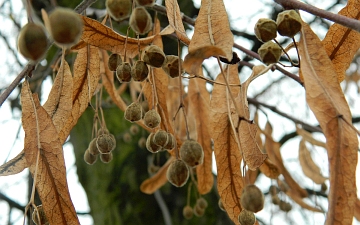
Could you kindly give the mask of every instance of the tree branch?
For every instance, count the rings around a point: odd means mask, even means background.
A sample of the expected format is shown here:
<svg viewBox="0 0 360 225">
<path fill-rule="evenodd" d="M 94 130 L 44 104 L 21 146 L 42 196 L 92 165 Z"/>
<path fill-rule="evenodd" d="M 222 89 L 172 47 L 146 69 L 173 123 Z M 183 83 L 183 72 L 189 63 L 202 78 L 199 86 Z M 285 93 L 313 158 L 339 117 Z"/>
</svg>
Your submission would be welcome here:
<svg viewBox="0 0 360 225">
<path fill-rule="evenodd" d="M 25 207 L 16 202 L 8 197 L 2 193 L 0 193 L 0 199 L 6 201 L 9 205 L 11 208 L 15 208 L 20 210 L 23 211 Z"/>
</svg>

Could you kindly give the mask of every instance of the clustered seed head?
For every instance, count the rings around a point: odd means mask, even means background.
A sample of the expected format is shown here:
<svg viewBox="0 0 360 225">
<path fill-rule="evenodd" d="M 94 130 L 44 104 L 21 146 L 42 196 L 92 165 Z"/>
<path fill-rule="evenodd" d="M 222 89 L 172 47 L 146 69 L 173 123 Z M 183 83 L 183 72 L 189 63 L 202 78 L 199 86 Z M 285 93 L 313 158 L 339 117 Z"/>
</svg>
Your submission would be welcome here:
<svg viewBox="0 0 360 225">
<path fill-rule="evenodd" d="M 27 23 L 21 30 L 18 39 L 18 49 L 21 54 L 26 58 L 35 62 L 36 62 L 42 58 L 45 54 L 48 46 L 48 42 L 46 34 L 44 28 L 40 25 L 33 23 Z"/>
<path fill-rule="evenodd" d="M 97 161 L 97 155 L 92 155 L 89 151 L 89 149 L 87 149 L 84 154 L 84 160 L 87 164 L 92 165 Z"/>
<path fill-rule="evenodd" d="M 147 150 L 151 152 L 151 153 L 155 153 L 161 150 L 162 148 L 162 147 L 157 145 L 157 144 L 154 143 L 154 138 L 155 134 L 154 133 L 150 133 L 146 141 L 146 146 Z"/>
<path fill-rule="evenodd" d="M 106 0 L 105 5 L 106 3 L 106 8 L 108 13 L 114 20 L 118 21 L 123 20 L 129 17 L 131 10 L 132 4 L 131 0 Z"/>
<path fill-rule="evenodd" d="M 149 6 L 147 7 L 152 6 L 155 4 L 155 0 L 136 0 L 137 5 L 144 6 Z"/>
<path fill-rule="evenodd" d="M 174 160 L 176 161 L 171 162 L 167 170 L 166 176 L 169 182 L 173 185 L 177 187 L 181 187 L 185 185 L 188 179 L 189 175 L 189 171 L 188 167 L 185 162 L 179 159 Z"/>
<path fill-rule="evenodd" d="M 258 53 L 261 59 L 264 63 L 268 65 L 273 63 L 277 63 L 279 60 L 282 54 L 282 50 L 279 45 L 271 41 L 269 41 L 265 43 L 258 49 Z"/>
<path fill-rule="evenodd" d="M 245 209 L 251 211 L 255 213 L 263 209 L 264 205 L 264 196 L 260 189 L 255 185 L 251 184 L 252 185 L 247 185 L 243 190 L 240 201 L 241 202 L 241 206 Z"/>
<path fill-rule="evenodd" d="M 96 141 L 96 145 L 98 149 L 101 154 L 107 154 L 113 150 L 114 149 L 115 149 L 116 144 L 116 140 L 114 136 L 115 135 L 109 134 L 103 134 L 98 136 Z"/>
<path fill-rule="evenodd" d="M 241 225 L 251 225 L 255 224 L 256 220 L 256 218 L 253 212 L 243 209 L 240 213 L 238 217 L 238 220 Z"/>
<path fill-rule="evenodd" d="M 145 125 L 150 128 L 155 128 L 160 125 L 161 119 L 161 118 L 158 112 L 154 109 L 152 109 L 145 113 L 143 120 Z"/>
<path fill-rule="evenodd" d="M 124 114 L 124 118 L 129 121 L 132 122 L 138 121 L 142 119 L 142 108 L 141 104 L 137 102 L 133 102 L 127 107 Z"/>
<path fill-rule="evenodd" d="M 115 53 L 114 53 L 109 56 L 108 64 L 108 68 L 112 71 L 116 71 L 117 67 L 122 64 L 122 59 L 120 55 Z"/>
<path fill-rule="evenodd" d="M 150 15 L 144 7 L 136 7 L 133 11 L 130 17 L 130 20 L 129 24 L 132 29 L 132 30 L 138 34 L 145 34 L 151 30 L 153 25 L 152 23 L 152 19 Z"/>
<path fill-rule="evenodd" d="M 185 219 L 190 220 L 192 218 L 194 213 L 193 214 L 193 210 L 191 206 L 187 205 L 183 208 L 183 215 Z"/>
<path fill-rule="evenodd" d="M 184 72 L 182 68 L 181 69 L 180 73 L 179 70 L 179 57 L 174 55 L 167 55 L 164 62 L 162 66 L 162 68 L 166 73 L 167 74 L 172 78 L 178 77 L 180 75 Z M 182 65 L 182 61 L 180 58 L 181 62 L 181 66 Z"/>
<path fill-rule="evenodd" d="M 83 22 L 79 15 L 74 11 L 68 8 L 56 7 L 54 11 L 49 14 L 49 18 L 50 32 L 52 37 L 57 44 L 62 47 L 69 47 L 77 43 L 81 37 L 83 26 Z"/>
<path fill-rule="evenodd" d="M 147 65 L 144 61 L 140 60 L 139 60 L 137 61 L 136 61 L 132 68 L 132 78 L 134 81 L 138 81 L 140 82 L 145 80 L 148 76 L 149 70 Z"/>
<path fill-rule="evenodd" d="M 119 82 L 124 83 L 130 82 L 132 77 L 132 68 L 129 62 L 123 62 L 121 65 L 120 63 L 116 69 L 116 75 Z"/>
<path fill-rule="evenodd" d="M 191 167 L 194 167 L 199 165 L 203 163 L 204 155 L 203 149 L 201 145 L 197 142 L 194 140 L 185 140 L 180 148 L 179 153 L 181 158 L 185 163 Z"/>
<path fill-rule="evenodd" d="M 38 205 L 37 208 L 37 210 L 34 210 L 32 214 L 32 218 L 33 222 L 37 225 L 49 225 L 49 223 L 47 219 L 44 211 L 42 205 Z M 39 220 L 40 217 L 40 222 Z M 39 214 L 39 218 L 38 216 Z"/>
<path fill-rule="evenodd" d="M 148 46 L 143 50 L 142 57 L 145 63 L 153 67 L 157 67 L 158 68 L 162 66 L 165 60 L 165 55 L 163 51 L 159 46 L 155 45 L 152 45 Z"/>
<path fill-rule="evenodd" d="M 277 25 L 275 21 L 270 19 L 264 18 L 260 18 L 255 25 L 254 30 L 256 36 L 258 40 L 263 41 L 261 42 L 266 42 L 276 38 L 277 34 Z"/>
<path fill-rule="evenodd" d="M 278 14 L 276 22 L 277 24 L 277 31 L 278 31 L 280 35 L 285 36 L 292 38 L 301 30 L 302 25 L 300 15 L 294 10 L 286 10 Z"/>
</svg>

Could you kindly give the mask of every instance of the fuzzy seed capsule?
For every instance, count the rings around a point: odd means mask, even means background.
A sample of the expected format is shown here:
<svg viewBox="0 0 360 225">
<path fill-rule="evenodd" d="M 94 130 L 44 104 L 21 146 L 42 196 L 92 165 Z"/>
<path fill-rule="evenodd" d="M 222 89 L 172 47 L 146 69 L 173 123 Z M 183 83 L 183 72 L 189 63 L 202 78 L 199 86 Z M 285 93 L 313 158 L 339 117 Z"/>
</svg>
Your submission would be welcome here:
<svg viewBox="0 0 360 225">
<path fill-rule="evenodd" d="M 87 164 L 92 165 L 97 161 L 97 155 L 94 155 L 90 154 L 89 150 L 87 149 L 84 154 L 84 160 Z"/>
<path fill-rule="evenodd" d="M 202 146 L 197 142 L 194 140 L 185 140 L 180 148 L 179 153 L 181 158 L 185 163 L 191 167 L 194 167 L 199 165 L 203 163 L 204 154 Z"/>
<path fill-rule="evenodd" d="M 45 54 L 48 46 L 48 42 L 46 34 L 44 28 L 40 25 L 33 23 L 27 23 L 21 30 L 18 39 L 18 49 L 21 54 L 26 58 L 29 60 L 36 62 L 42 58 Z"/>
<path fill-rule="evenodd" d="M 131 0 L 106 0 L 105 4 L 108 13 L 114 20 L 118 21 L 123 20 L 129 17 L 131 10 L 132 4 Z"/>
<path fill-rule="evenodd" d="M 98 149 L 101 154 L 107 154 L 113 150 L 114 150 L 116 145 L 116 141 L 115 137 L 111 134 L 101 134 L 103 135 L 99 135 L 96 140 L 96 144 Z"/>
<path fill-rule="evenodd" d="M 264 196 L 260 189 L 256 186 L 252 184 L 251 185 L 247 185 L 243 190 L 240 201 L 241 202 L 241 206 L 245 209 L 255 213 L 263 209 L 264 205 Z"/>
<path fill-rule="evenodd" d="M 167 143 L 163 148 L 166 150 L 171 150 L 175 147 L 175 143 L 176 141 L 174 135 L 170 133 L 168 133 L 167 136 L 168 136 L 167 138 L 168 142 Z"/>
<path fill-rule="evenodd" d="M 179 73 L 179 57 L 174 55 L 167 55 L 164 64 L 162 65 L 162 69 L 172 78 L 173 78 L 177 77 L 183 73 L 183 69 L 181 67 L 181 71 Z M 182 63 L 182 60 L 181 61 Z"/>
<path fill-rule="evenodd" d="M 195 207 L 193 209 L 194 215 L 198 217 L 202 217 L 203 216 L 205 212 L 205 208 L 202 208 L 197 205 L 195 205 Z"/>
<path fill-rule="evenodd" d="M 280 201 L 281 201 L 279 197 L 277 196 L 279 195 L 275 195 L 271 196 L 272 203 L 275 205 L 279 205 Z"/>
<path fill-rule="evenodd" d="M 284 201 L 280 201 L 279 206 L 280 210 L 285 211 L 283 212 L 288 212 L 292 209 L 292 205 L 289 203 Z"/>
<path fill-rule="evenodd" d="M 275 21 L 270 19 L 264 18 L 260 18 L 255 25 L 254 30 L 256 36 L 258 40 L 259 40 L 262 42 L 266 42 L 276 38 L 277 34 L 277 25 Z"/>
<path fill-rule="evenodd" d="M 124 118 L 129 121 L 132 122 L 138 121 L 142 119 L 142 113 L 143 115 L 142 108 L 141 104 L 137 102 L 133 102 L 127 107 L 124 114 Z"/>
<path fill-rule="evenodd" d="M 130 17 L 130 23 L 129 21 L 130 26 L 135 33 L 143 35 L 144 34 L 145 34 L 151 30 L 153 25 L 151 16 L 150 15 L 144 7 L 136 7 L 133 11 Z"/>
<path fill-rule="evenodd" d="M 113 157 L 113 156 L 112 152 L 110 152 L 106 154 L 100 154 L 100 160 L 104 163 L 108 163 L 112 161 Z"/>
<path fill-rule="evenodd" d="M 168 133 L 166 131 L 162 130 L 158 130 L 154 135 L 154 143 L 159 146 L 164 147 L 168 142 Z"/>
<path fill-rule="evenodd" d="M 99 154 L 100 153 L 98 149 L 97 144 L 96 145 L 97 138 L 94 138 L 90 143 L 88 149 L 90 154 L 94 155 L 94 156 Z"/>
<path fill-rule="evenodd" d="M 144 61 L 144 62 L 153 67 L 157 67 L 158 68 L 162 66 L 165 60 L 165 55 L 163 51 L 159 46 L 155 45 L 152 45 L 148 46 L 144 49 L 142 54 L 142 58 Z"/>
<path fill-rule="evenodd" d="M 184 218 L 188 220 L 192 218 L 194 213 L 193 214 L 193 210 L 191 206 L 187 205 L 183 208 L 183 214 Z"/>
<path fill-rule="evenodd" d="M 253 212 L 249 211 L 244 209 L 244 210 L 241 211 L 238 217 L 238 220 L 241 225 L 251 225 L 255 224 L 256 220 L 256 218 Z"/>
<path fill-rule="evenodd" d="M 258 53 L 260 57 L 263 62 L 264 63 L 268 65 L 273 63 L 277 63 L 279 60 L 282 54 L 282 50 L 279 45 L 271 41 L 269 41 L 265 43 L 258 49 Z"/>
<path fill-rule="evenodd" d="M 154 138 L 155 134 L 154 133 L 150 133 L 150 134 L 147 139 L 146 142 L 146 146 L 147 150 L 151 152 L 151 153 L 155 153 L 161 150 L 162 148 L 162 147 L 155 144 L 154 142 Z"/>
<path fill-rule="evenodd" d="M 292 38 L 293 37 L 301 30 L 302 25 L 300 15 L 294 10 L 286 10 L 278 14 L 276 22 L 277 24 L 277 31 L 278 31 L 280 35 Z"/>
<path fill-rule="evenodd" d="M 148 67 L 144 61 L 140 60 L 139 60 L 137 61 L 136 61 L 132 68 L 132 79 L 139 82 L 144 81 L 148 76 L 149 71 Z"/>
<path fill-rule="evenodd" d="M 79 15 L 73 10 L 67 8 L 57 7 L 54 11 L 49 14 L 49 18 L 50 32 L 54 40 L 59 46 L 64 47 L 69 47 L 77 43 L 81 37 L 83 26 L 83 22 Z"/>
<path fill-rule="evenodd" d="M 139 128 L 136 124 L 132 124 L 129 129 L 130 133 L 133 135 L 135 135 L 139 133 Z"/>
<path fill-rule="evenodd" d="M 158 126 L 159 126 L 160 122 L 161 122 L 161 118 L 159 114 L 158 113 L 155 109 L 152 109 L 145 113 L 143 120 L 145 125 L 150 128 L 154 128 Z"/>
<path fill-rule="evenodd" d="M 188 179 L 189 175 L 189 170 L 186 164 L 186 163 L 179 159 L 174 160 L 169 166 L 167 171 L 166 176 L 169 182 L 173 185 L 177 187 L 181 187 L 185 185 Z"/>
<path fill-rule="evenodd" d="M 120 55 L 115 53 L 114 53 L 109 56 L 108 65 L 109 70 L 114 71 L 116 71 L 117 67 L 121 64 L 122 64 L 122 59 Z"/>
<path fill-rule="evenodd" d="M 132 77 L 132 68 L 129 62 L 125 62 L 121 64 L 116 68 L 116 75 L 119 81 L 119 82 L 123 83 L 130 82 Z"/>
</svg>

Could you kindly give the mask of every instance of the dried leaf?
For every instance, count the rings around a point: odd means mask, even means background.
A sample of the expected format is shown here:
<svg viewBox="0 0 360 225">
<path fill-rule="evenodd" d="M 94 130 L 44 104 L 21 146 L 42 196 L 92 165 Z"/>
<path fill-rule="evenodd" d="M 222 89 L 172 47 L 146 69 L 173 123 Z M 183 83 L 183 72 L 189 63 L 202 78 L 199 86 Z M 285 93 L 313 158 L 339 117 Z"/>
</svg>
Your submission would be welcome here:
<svg viewBox="0 0 360 225">
<path fill-rule="evenodd" d="M 47 100 L 43 106 L 46 111 L 52 119 L 57 131 L 60 132 L 64 126 L 68 118 L 71 114 L 72 108 L 72 103 L 73 81 L 71 71 L 69 66 L 67 62 L 63 59 L 49 95 Z"/>
<path fill-rule="evenodd" d="M 315 145 L 323 147 L 326 149 L 326 143 L 323 142 L 315 139 L 311 134 L 312 133 L 310 133 L 303 129 L 298 127 L 297 125 L 296 127 L 296 131 L 299 135 L 303 137 L 303 139 L 312 144 L 313 145 Z"/>
<path fill-rule="evenodd" d="M 121 35 L 117 33 L 112 29 L 106 26 L 95 20 L 89 18 L 85 16 L 81 16 L 84 23 L 84 27 L 81 39 L 89 44 L 112 52 L 112 53 L 116 53 L 124 55 L 125 51 L 125 44 L 126 36 Z M 140 50 L 144 49 L 147 45 L 151 44 L 155 36 L 152 36 L 138 39 L 134 38 L 128 38 L 127 40 L 126 53 L 128 57 L 132 58 L 136 56 L 139 52 L 139 47 L 138 43 L 140 43 Z"/>
<path fill-rule="evenodd" d="M 195 24 L 195 30 L 189 46 L 189 52 L 192 53 L 201 48 L 207 46 L 215 46 L 223 50 L 225 54 L 224 56 L 231 62 L 232 56 L 232 49 L 234 41 L 232 33 L 230 29 L 228 18 L 224 5 L 223 0 L 202 0 L 200 10 L 197 18 Z"/>
<path fill-rule="evenodd" d="M 330 177 L 329 204 L 326 222 L 326 225 L 335 224 L 351 224 L 353 219 L 356 196 L 356 182 L 355 182 L 357 159 L 358 141 L 356 133 L 346 122 L 351 122 L 352 116 L 343 93 L 339 84 L 336 73 L 330 60 L 320 41 L 316 35 L 311 29 L 308 24 L 303 23 L 301 31 L 301 36 L 299 44 L 299 48 L 301 60 L 301 67 L 306 89 L 306 100 L 318 121 L 325 135 L 328 153 Z"/>
<path fill-rule="evenodd" d="M 196 171 L 198 184 L 197 186 L 200 194 L 203 195 L 209 192 L 213 186 L 214 178 L 212 172 L 212 153 L 210 132 L 209 128 L 210 118 L 210 97 L 209 93 L 206 88 L 206 81 L 198 79 L 190 79 L 188 89 L 189 109 L 190 113 L 186 115 L 193 115 L 195 119 L 196 128 L 197 134 L 197 140 L 203 148 L 204 152 L 204 159 L 203 164 L 196 167 Z"/>
<path fill-rule="evenodd" d="M 143 193 L 148 194 L 152 194 L 157 190 L 167 183 L 166 173 L 169 166 L 176 158 L 172 156 L 167 161 L 158 171 L 155 175 L 149 178 L 142 182 L 141 186 L 140 184 L 140 189 Z"/>
<path fill-rule="evenodd" d="M 226 91 L 225 86 L 216 84 L 214 84 L 211 100 L 211 113 L 210 115 L 211 121 L 209 125 L 209 130 L 211 130 L 211 135 L 214 142 L 214 150 L 217 169 L 217 186 L 219 195 L 229 217 L 235 224 L 239 224 L 238 220 L 238 216 L 241 210 L 241 206 L 239 200 L 241 196 L 243 185 L 242 175 L 241 173 L 240 166 L 242 158 L 236 140 L 235 135 L 231 126 L 229 119 L 226 101 Z M 229 83 L 235 84 L 239 84 L 239 80 L 238 76 L 229 76 Z M 224 83 L 223 76 L 219 75 L 216 80 L 216 82 Z M 232 87 L 230 91 L 236 94 L 239 90 L 239 88 Z"/>
<path fill-rule="evenodd" d="M 304 140 L 303 138 L 300 142 L 299 149 L 299 161 L 303 171 L 305 175 L 315 182 L 316 184 L 320 184 L 324 183 L 327 179 L 326 177 L 322 176 L 320 168 L 316 165 L 311 156 L 310 152 L 307 148 Z"/>
<path fill-rule="evenodd" d="M 25 153 L 23 149 L 16 157 L 15 157 L 4 164 L 0 166 L 0 176 L 5 176 L 17 174 L 21 172 L 26 168 L 28 167 L 28 164 L 25 157 Z"/>
<path fill-rule="evenodd" d="M 289 191 L 285 192 L 286 194 L 287 195 L 298 204 L 303 208 L 315 212 L 323 213 L 323 210 L 320 209 L 310 205 L 303 201 L 304 200 L 295 193 L 294 194 L 294 190 L 290 189 Z"/>
<path fill-rule="evenodd" d="M 265 159 L 263 164 L 259 167 L 260 171 L 266 176 L 271 179 L 277 179 L 280 174 L 278 167 L 269 159 L 267 159 L 269 158 Z"/>
<path fill-rule="evenodd" d="M 68 119 L 63 128 L 59 133 L 59 138 L 62 143 L 65 141 L 71 130 L 75 125 L 80 117 L 86 109 L 98 85 L 98 82 L 100 78 L 100 60 L 99 55 L 98 48 L 92 46 L 88 46 L 80 50 L 79 51 L 75 60 L 74 65 L 73 91 L 72 98 L 72 109 L 71 114 Z"/>
<path fill-rule="evenodd" d="M 36 94 L 33 99 L 27 82 L 24 81 L 21 94 L 21 99 L 23 110 L 22 122 L 25 133 L 25 139 L 24 148 L 26 160 L 28 161 L 30 171 L 34 177 L 37 164 L 37 155 L 39 154 L 36 182 L 36 189 L 39 194 L 46 216 L 50 224 L 54 225 L 73 224 L 80 224 L 78 220 L 76 212 L 71 200 L 66 179 L 66 172 L 62 146 L 62 142 L 59 141 L 57 131 L 45 109 L 41 107 Z"/>
<path fill-rule="evenodd" d="M 355 205 L 354 216 L 358 222 L 359 220 L 360 222 L 360 200 L 357 198 L 355 202 Z"/>
<path fill-rule="evenodd" d="M 182 17 L 180 11 L 179 5 L 177 0 L 166 0 L 165 3 L 167 15 L 169 22 L 170 26 L 173 27 L 178 38 L 180 40 L 187 45 L 191 44 L 190 43 L 190 39 L 187 36 L 185 30 L 182 20 Z"/>
<path fill-rule="evenodd" d="M 204 60 L 212 56 L 224 56 L 225 52 L 220 48 L 216 46 L 206 46 L 195 50 L 186 55 L 183 65 L 184 70 L 190 74 L 198 74 L 199 69 Z"/>
<path fill-rule="evenodd" d="M 345 77 L 345 73 L 353 59 L 356 53 L 360 47 L 360 33 L 356 31 L 336 23 L 334 23 L 330 28 L 327 33 L 322 43 L 325 48 L 326 52 L 333 64 L 335 70 L 337 74 L 338 82 L 343 81 Z M 359 20 L 360 18 L 360 2 L 357 0 L 349 0 L 347 4 L 338 14 L 341 15 Z"/>
</svg>

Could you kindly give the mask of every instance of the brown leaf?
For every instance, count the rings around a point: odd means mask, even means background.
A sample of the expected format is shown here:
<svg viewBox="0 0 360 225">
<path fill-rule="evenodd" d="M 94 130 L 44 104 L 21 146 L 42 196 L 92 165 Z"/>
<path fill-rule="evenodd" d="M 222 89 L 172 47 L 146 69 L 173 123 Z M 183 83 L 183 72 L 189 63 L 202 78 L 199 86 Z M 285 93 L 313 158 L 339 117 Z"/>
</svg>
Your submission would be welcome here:
<svg viewBox="0 0 360 225">
<path fill-rule="evenodd" d="M 235 224 L 239 224 L 238 220 L 238 216 L 241 210 L 241 206 L 239 200 L 241 196 L 243 186 L 243 182 L 240 167 L 242 159 L 234 133 L 229 120 L 228 111 L 226 101 L 226 91 L 225 86 L 216 84 L 214 84 L 211 100 L 211 113 L 210 115 L 211 121 L 209 125 L 209 130 L 211 130 L 211 135 L 214 142 L 214 150 L 217 169 L 217 186 L 219 195 L 229 217 Z M 239 80 L 238 76 L 229 76 L 229 83 L 239 84 Z M 224 83 L 223 76 L 219 75 L 216 80 L 216 82 Z M 239 90 L 239 88 L 232 87 L 230 91 L 236 94 Z"/>
<path fill-rule="evenodd" d="M 357 198 L 355 202 L 355 205 L 354 216 L 358 222 L 359 220 L 360 222 L 360 200 Z"/>
<path fill-rule="evenodd" d="M 178 38 L 180 40 L 187 45 L 191 44 L 190 43 L 190 39 L 187 36 L 185 30 L 182 20 L 182 16 L 181 15 L 179 6 L 177 0 L 166 0 L 165 3 L 167 15 L 169 22 L 170 26 L 173 27 Z"/>
<path fill-rule="evenodd" d="M 303 129 L 298 127 L 297 125 L 296 127 L 296 131 L 299 135 L 303 137 L 303 139 L 310 143 L 310 144 L 320 146 L 326 149 L 326 143 L 323 142 L 315 139 L 311 134 L 312 133 L 310 133 Z"/>
<path fill-rule="evenodd" d="M 201 68 L 201 66 L 204 60 L 212 56 L 224 56 L 225 52 L 220 48 L 216 46 L 204 46 L 193 51 L 186 55 L 183 65 L 184 70 L 190 74 L 196 74 L 198 75 L 199 68 Z"/>
<path fill-rule="evenodd" d="M 99 55 L 98 48 L 92 46 L 88 46 L 80 50 L 79 51 L 75 60 L 74 65 L 73 91 L 72 98 L 72 109 L 71 114 L 68 119 L 63 128 L 59 133 L 59 138 L 62 143 L 65 141 L 71 130 L 75 125 L 80 117 L 86 109 L 98 85 L 98 82 L 100 78 L 100 60 Z"/>
<path fill-rule="evenodd" d="M 55 79 L 47 100 L 43 106 L 46 111 L 52 119 L 57 131 L 60 132 L 64 126 L 68 118 L 71 114 L 72 106 L 73 79 L 68 63 L 63 59 L 58 72 Z"/>
<path fill-rule="evenodd" d="M 0 176 L 4 176 L 13 175 L 21 172 L 26 168 L 28 167 L 28 164 L 25 157 L 25 153 L 23 149 L 16 157 L 15 157 L 4 164 L 0 166 Z"/>
<path fill-rule="evenodd" d="M 304 140 L 303 139 L 300 141 L 299 150 L 299 160 L 302 170 L 306 176 L 313 180 L 316 184 L 320 184 L 324 183 L 327 179 L 326 177 L 322 176 L 320 168 L 316 165 L 311 156 L 310 152 L 307 148 Z"/>
<path fill-rule="evenodd" d="M 189 82 L 188 90 L 189 108 L 189 114 L 193 115 L 195 120 L 197 135 L 197 140 L 203 148 L 204 152 L 204 159 L 203 164 L 196 167 L 196 171 L 198 184 L 198 190 L 201 195 L 207 194 L 211 189 L 213 185 L 214 179 L 212 172 L 212 153 L 210 132 L 209 128 L 210 118 L 210 95 L 206 88 L 206 81 L 199 79 L 191 79 Z"/>
<path fill-rule="evenodd" d="M 329 204 L 326 222 L 326 225 L 333 224 L 351 224 L 354 213 L 354 208 L 356 197 L 356 191 L 355 174 L 357 162 L 357 158 L 358 140 L 355 132 L 344 120 L 351 122 L 351 113 L 338 81 L 337 75 L 330 60 L 319 39 L 307 24 L 303 23 L 301 31 L 301 36 L 299 44 L 299 48 L 301 60 L 301 67 L 306 89 L 306 100 L 318 121 L 323 131 L 327 141 L 327 145 L 330 176 Z"/>
<path fill-rule="evenodd" d="M 269 158 L 265 159 L 263 164 L 259 167 L 260 171 L 266 176 L 271 179 L 277 179 L 280 174 L 278 167 L 269 159 L 267 159 Z"/>
<path fill-rule="evenodd" d="M 294 190 L 290 189 L 289 191 L 285 192 L 286 194 L 287 195 L 299 205 L 303 208 L 314 212 L 318 212 L 323 213 L 323 210 L 320 209 L 310 205 L 303 201 L 304 200 L 295 193 L 294 194 Z"/>
<path fill-rule="evenodd" d="M 89 44 L 112 52 L 112 53 L 116 53 L 124 55 L 125 45 L 126 36 L 121 35 L 117 33 L 110 28 L 104 25 L 97 21 L 84 16 L 81 16 L 84 23 L 84 28 L 81 39 Z M 141 38 L 139 40 L 136 38 L 128 38 L 127 42 L 126 51 L 127 56 L 131 58 L 135 57 L 139 52 L 139 47 L 138 42 L 140 42 L 140 50 L 144 49 L 147 45 L 151 44 L 155 36 L 149 36 L 151 37 Z"/>
<path fill-rule="evenodd" d="M 336 23 L 334 23 L 330 28 L 327 33 L 322 43 L 325 48 L 326 52 L 333 64 L 335 70 L 337 74 L 338 82 L 343 81 L 345 77 L 345 73 L 353 59 L 356 53 L 360 47 L 360 33 L 356 31 Z M 357 0 L 349 0 L 347 4 L 338 14 L 341 15 L 359 20 L 360 18 L 360 2 Z"/>
<path fill-rule="evenodd" d="M 232 58 L 232 49 L 234 41 L 232 33 L 230 29 L 228 18 L 224 5 L 223 0 L 202 0 L 200 10 L 197 18 L 195 23 L 194 34 L 191 40 L 189 47 L 189 52 L 193 54 L 196 50 L 206 46 L 215 46 L 224 51 L 225 55 L 224 56 L 230 61 Z"/>
<path fill-rule="evenodd" d="M 32 97 L 27 81 L 25 81 L 22 88 L 21 99 L 23 110 L 22 122 L 25 133 L 25 141 L 24 146 L 25 156 L 29 164 L 30 171 L 34 178 L 36 166 L 37 168 L 36 189 L 39 194 L 46 216 L 50 224 L 54 225 L 73 224 L 80 224 L 78 220 L 76 212 L 71 200 L 66 179 L 66 172 L 62 146 L 62 142 L 59 141 L 56 129 L 51 119 L 43 107 L 41 107 L 36 94 Z M 39 153 L 39 160 L 37 163 L 37 156 Z"/>
<path fill-rule="evenodd" d="M 155 175 L 149 178 L 142 182 L 141 186 L 140 184 L 140 189 L 143 193 L 148 194 L 152 194 L 157 190 L 167 183 L 166 173 L 169 166 L 176 158 L 172 156 L 167 161 L 158 171 Z"/>
</svg>

